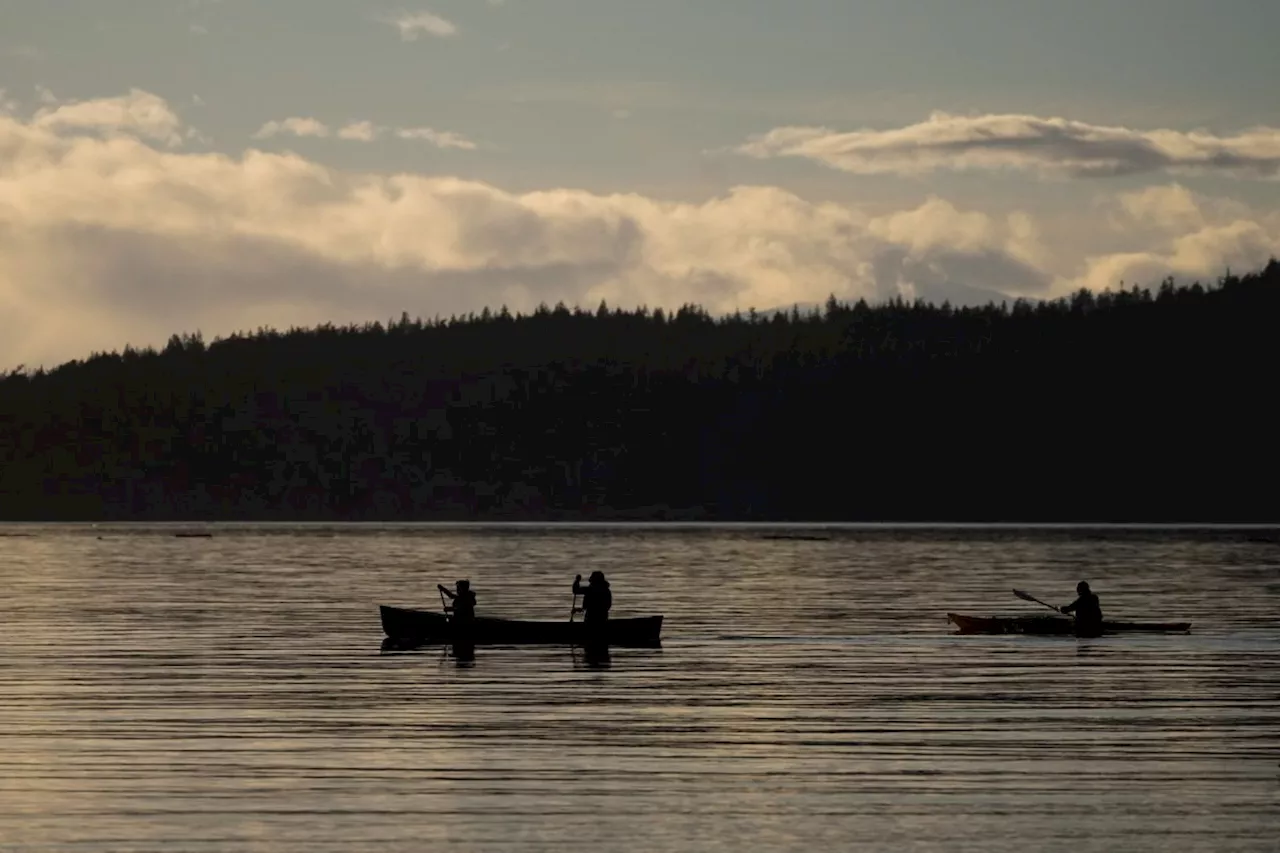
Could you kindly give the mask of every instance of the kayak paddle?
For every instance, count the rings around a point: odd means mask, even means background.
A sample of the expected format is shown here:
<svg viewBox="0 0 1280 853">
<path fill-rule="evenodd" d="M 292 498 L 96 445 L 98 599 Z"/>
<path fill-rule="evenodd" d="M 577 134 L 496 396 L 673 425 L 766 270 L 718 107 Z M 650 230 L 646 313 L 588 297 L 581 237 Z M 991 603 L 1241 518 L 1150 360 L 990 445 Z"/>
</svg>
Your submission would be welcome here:
<svg viewBox="0 0 1280 853">
<path fill-rule="evenodd" d="M 1015 596 L 1026 601 L 1037 603 L 1049 608 L 1062 614 L 1062 611 L 1057 607 L 1047 603 L 1023 591 L 1014 588 L 1013 592 Z"/>
</svg>

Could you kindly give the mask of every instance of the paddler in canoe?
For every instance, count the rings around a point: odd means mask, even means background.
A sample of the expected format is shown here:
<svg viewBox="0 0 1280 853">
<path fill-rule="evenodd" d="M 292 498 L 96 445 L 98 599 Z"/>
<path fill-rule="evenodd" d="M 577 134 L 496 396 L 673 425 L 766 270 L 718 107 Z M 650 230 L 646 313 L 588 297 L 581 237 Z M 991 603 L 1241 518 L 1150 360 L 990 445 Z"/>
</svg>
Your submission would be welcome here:
<svg viewBox="0 0 1280 853">
<path fill-rule="evenodd" d="M 1092 592 L 1087 582 L 1082 581 L 1077 584 L 1077 599 L 1072 603 L 1060 608 L 1060 612 L 1070 615 L 1074 613 L 1075 634 L 1080 637 L 1100 637 L 1103 629 L 1103 617 L 1098 596 Z"/>
<path fill-rule="evenodd" d="M 607 621 L 612 602 L 610 586 L 602 571 L 596 570 L 589 576 L 589 585 L 582 585 L 582 579 L 580 574 L 575 577 L 572 589 L 575 597 L 579 595 L 583 597 L 582 610 L 584 614 L 584 622 L 591 624 L 597 624 Z"/>
<path fill-rule="evenodd" d="M 469 621 L 475 618 L 476 594 L 470 589 L 469 580 L 458 580 L 455 585 L 456 591 L 452 591 L 442 585 L 437 585 L 442 596 L 446 596 L 453 601 L 452 607 L 446 607 L 446 610 L 451 611 L 453 619 L 457 621 Z"/>
<path fill-rule="evenodd" d="M 446 604 L 444 608 L 447 614 L 451 614 L 453 637 L 452 647 L 454 655 L 460 666 L 474 661 L 473 633 L 476 602 L 476 594 L 472 591 L 468 580 L 458 580 L 455 584 L 455 591 L 451 591 L 442 585 L 437 584 L 443 599 L 446 595 L 453 603 L 451 607 Z"/>
</svg>

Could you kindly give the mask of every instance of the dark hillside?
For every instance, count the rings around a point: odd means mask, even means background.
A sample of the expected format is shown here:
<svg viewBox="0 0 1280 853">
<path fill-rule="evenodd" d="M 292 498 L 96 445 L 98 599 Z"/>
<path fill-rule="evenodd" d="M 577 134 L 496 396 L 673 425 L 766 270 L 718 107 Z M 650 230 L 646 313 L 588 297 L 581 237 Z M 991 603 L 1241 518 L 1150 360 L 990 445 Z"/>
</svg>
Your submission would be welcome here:
<svg viewBox="0 0 1280 853">
<path fill-rule="evenodd" d="M 206 343 L 198 336 L 174 337 L 162 352 L 126 350 L 35 373 L 20 370 L 0 378 L 0 517 L 11 519 L 391 519 L 611 517 L 815 520 L 1277 521 L 1276 317 L 1280 314 L 1280 263 L 1212 285 L 1124 291 L 1042 303 L 963 309 L 897 302 L 879 306 L 828 303 L 823 312 L 714 319 L 691 305 L 675 313 L 543 309 L 528 317 L 499 313 L 445 321 L 261 332 Z"/>
</svg>

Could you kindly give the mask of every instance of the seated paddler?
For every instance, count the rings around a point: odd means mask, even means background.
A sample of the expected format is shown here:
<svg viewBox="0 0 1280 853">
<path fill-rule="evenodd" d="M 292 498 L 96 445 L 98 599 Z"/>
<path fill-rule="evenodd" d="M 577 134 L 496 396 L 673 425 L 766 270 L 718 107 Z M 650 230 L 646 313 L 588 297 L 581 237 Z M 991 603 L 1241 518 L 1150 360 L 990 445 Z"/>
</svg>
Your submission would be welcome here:
<svg viewBox="0 0 1280 853">
<path fill-rule="evenodd" d="M 612 602 L 612 598 L 609 584 L 603 572 L 596 570 L 590 574 L 588 585 L 582 585 L 581 580 L 581 574 L 576 576 L 573 585 L 573 594 L 583 596 L 583 605 L 584 621 L 588 623 L 606 622 Z"/>
<path fill-rule="evenodd" d="M 1060 609 L 1063 614 L 1075 614 L 1075 626 L 1077 635 L 1086 636 L 1099 636 L 1102 632 L 1103 617 L 1098 596 L 1092 592 L 1087 582 L 1081 581 L 1077 586 L 1078 599 Z"/>
<path fill-rule="evenodd" d="M 476 594 L 470 589 L 469 580 L 458 580 L 455 585 L 456 591 L 452 591 L 442 585 L 437 585 L 441 593 L 453 601 L 452 613 L 454 620 L 469 620 L 475 618 Z"/>
</svg>

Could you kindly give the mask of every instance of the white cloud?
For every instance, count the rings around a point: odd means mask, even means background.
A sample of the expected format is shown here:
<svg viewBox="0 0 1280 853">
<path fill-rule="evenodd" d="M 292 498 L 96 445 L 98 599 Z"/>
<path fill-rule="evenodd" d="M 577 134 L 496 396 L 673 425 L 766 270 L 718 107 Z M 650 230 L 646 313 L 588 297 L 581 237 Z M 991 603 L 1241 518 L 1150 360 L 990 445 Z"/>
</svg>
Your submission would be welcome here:
<svg viewBox="0 0 1280 853">
<path fill-rule="evenodd" d="M 453 148 L 467 150 L 478 149 L 478 144 L 457 133 L 424 127 L 418 128 L 393 128 L 377 125 L 367 120 L 348 123 L 335 132 L 326 124 L 314 118 L 291 117 L 283 120 L 273 120 L 266 123 L 254 134 L 253 138 L 266 139 L 285 134 L 301 137 L 327 138 L 333 136 L 345 141 L 371 142 L 390 134 L 402 140 L 419 140 L 426 141 L 440 148 Z"/>
<path fill-rule="evenodd" d="M 1082 288 L 1096 290 L 1137 285 L 1151 287 L 1169 275 L 1182 280 L 1212 280 L 1232 267 L 1238 271 L 1255 269 L 1280 253 L 1280 243 L 1273 232 L 1267 234 L 1257 222 L 1239 222 L 1223 227 L 1214 227 L 1180 237 L 1161 249 L 1110 254 L 1089 258 L 1083 273 L 1055 280 L 1054 292 L 1065 293 Z"/>
<path fill-rule="evenodd" d="M 1176 184 L 1159 185 L 1102 199 L 1100 205 L 1109 225 L 1118 232 L 1132 234 L 1164 235 L 1170 233 L 1184 233 L 1204 226 L 1208 220 L 1205 205 L 1215 203 L 1191 191 L 1182 185 Z"/>
<path fill-rule="evenodd" d="M 888 174 L 917 175 L 938 170 L 1016 170 L 1063 177 L 1106 177 L 1149 172 L 1192 173 L 1212 172 L 1239 176 L 1276 178 L 1280 173 L 1280 128 L 1260 127 L 1221 137 L 1207 131 L 1144 130 L 1025 115 L 960 116 L 937 112 L 924 122 L 898 129 L 840 132 L 822 127 L 781 127 L 755 137 L 731 151 L 758 158 L 801 157 L 856 174 Z"/>
<path fill-rule="evenodd" d="M 1196 195 L 1177 184 L 1121 194 L 1111 199 L 1108 223 L 1114 230 L 1126 236 L 1134 249 L 1086 256 L 1081 262 L 1081 269 L 1056 278 L 1052 290 L 1058 294 L 1081 288 L 1096 290 L 1115 288 L 1120 284 L 1150 286 L 1166 278 L 1213 280 L 1229 267 L 1242 272 L 1262 266 L 1271 258 L 1280 256 L 1280 211 L 1254 211 L 1239 202 Z"/>
<path fill-rule="evenodd" d="M 107 134 L 120 133 L 134 134 L 176 147 L 182 143 L 182 122 L 163 99 L 139 89 L 132 89 L 127 95 L 80 102 L 74 101 L 44 108 L 37 112 L 31 122 L 34 127 L 57 133 L 73 130 L 96 130 Z M 41 89 L 41 100 L 48 103 L 55 99 L 47 89 Z"/>
<path fill-rule="evenodd" d="M 476 143 L 459 134 L 447 131 L 438 131 L 428 127 L 402 128 L 395 131 L 399 138 L 407 140 L 421 140 L 429 142 L 441 148 L 453 148 L 467 150 L 474 150 L 479 147 Z"/>
<path fill-rule="evenodd" d="M 283 134 L 288 134 L 299 137 L 311 137 L 324 138 L 330 136 L 331 132 L 327 125 L 313 118 L 297 117 L 290 117 L 282 120 L 272 120 L 267 122 L 254 134 L 253 138 L 265 139 L 270 138 Z"/>
<path fill-rule="evenodd" d="M 1025 213 L 997 217 L 934 197 L 910 209 L 873 216 L 851 205 L 811 202 L 777 187 L 741 187 L 701 203 L 674 202 L 635 194 L 602 195 L 565 188 L 515 194 L 475 180 L 407 173 L 382 175 L 332 169 L 296 154 L 248 150 L 238 157 L 167 149 L 152 121 L 115 122 L 120 131 L 104 139 L 79 123 L 45 117 L 0 120 L 0 365 L 51 363 L 126 344 L 162 344 L 173 331 L 201 329 L 208 336 L 257 327 L 386 319 L 403 311 L 430 316 L 504 304 L 527 312 L 540 303 L 678 306 L 693 301 L 715 311 L 822 301 L 828 295 L 876 300 L 897 294 L 966 303 L 1009 294 L 1049 295 L 1082 285 L 1104 287 L 1140 274 L 1152 284 L 1166 273 L 1215 275 L 1226 265 L 1244 269 L 1280 249 L 1280 215 L 1221 208 L 1200 200 L 1158 229 L 1133 231 L 1099 220 L 1123 251 L 1102 251 L 1080 244 L 1068 263 L 1056 263 L 1042 250 L 1036 219 Z M 1155 200 L 1124 196 L 1111 200 L 1117 223 L 1141 221 Z M 108 99 L 79 105 L 88 116 L 119 115 Z"/>
<path fill-rule="evenodd" d="M 449 37 L 457 34 L 457 27 L 446 19 L 429 12 L 404 12 L 378 17 L 379 22 L 397 27 L 403 41 L 415 41 L 424 35 L 439 37 Z"/>
<path fill-rule="evenodd" d="M 338 137 L 345 140 L 360 141 L 374 141 L 380 133 L 381 129 L 374 126 L 370 121 L 353 122 L 345 126 L 338 131 Z"/>
</svg>

